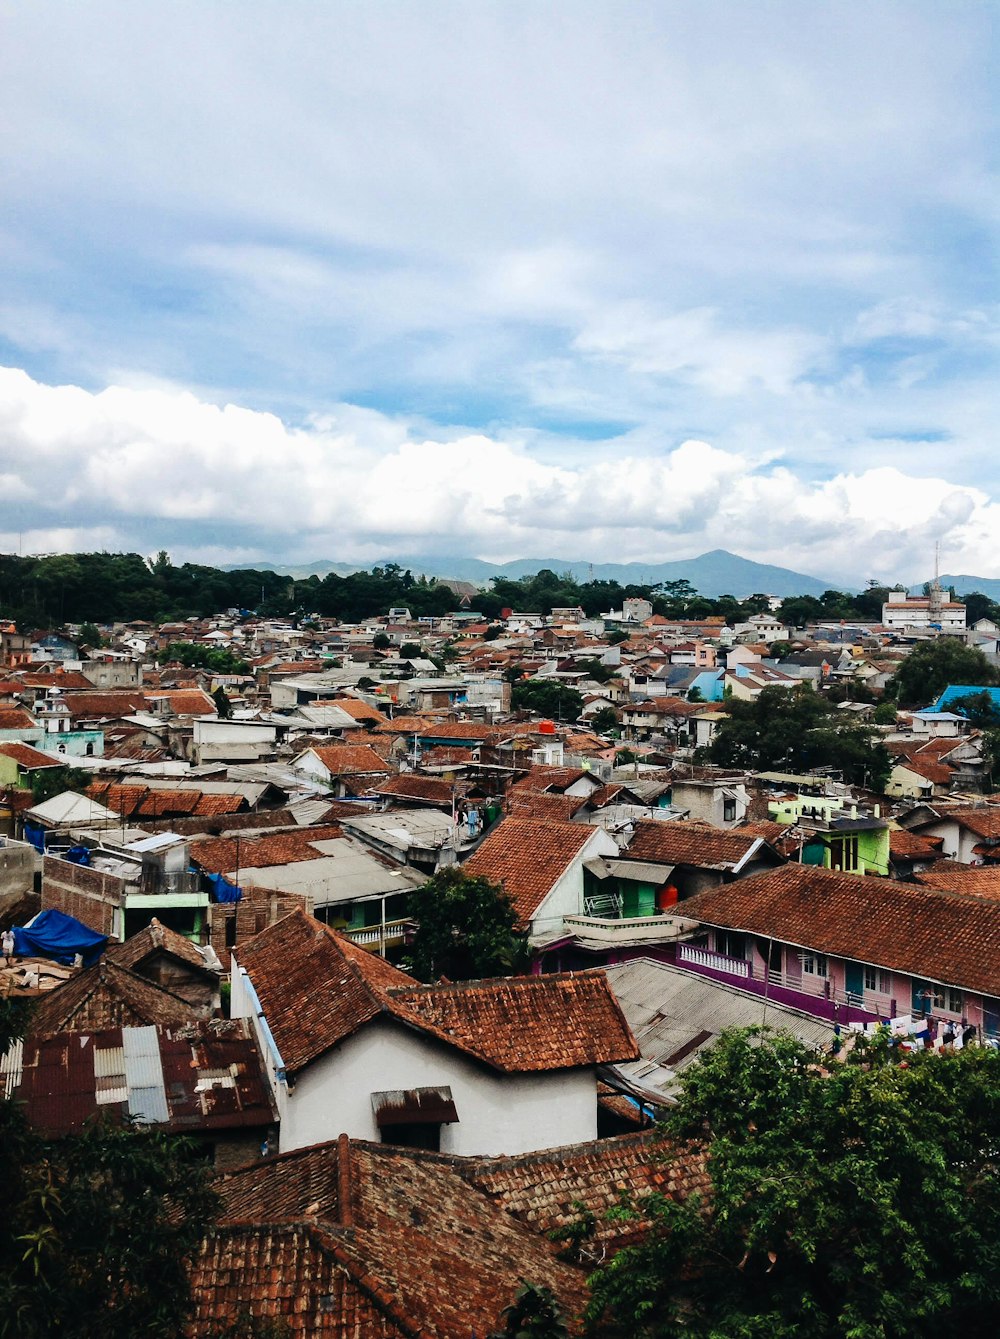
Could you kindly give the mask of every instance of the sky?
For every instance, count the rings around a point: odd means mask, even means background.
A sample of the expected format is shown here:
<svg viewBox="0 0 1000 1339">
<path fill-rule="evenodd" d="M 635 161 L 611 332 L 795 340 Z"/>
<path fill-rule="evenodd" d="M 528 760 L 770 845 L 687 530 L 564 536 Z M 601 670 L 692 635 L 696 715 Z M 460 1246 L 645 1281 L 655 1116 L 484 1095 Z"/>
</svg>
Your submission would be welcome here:
<svg viewBox="0 0 1000 1339">
<path fill-rule="evenodd" d="M 995 2 L 817 3 L 432 1 L 232 0 L 0 0 L 0 552 L 167 549 L 176 562 L 368 562 L 400 554 L 657 562 L 722 548 L 846 584 L 928 578 L 939 542 L 942 570 L 1000 577 L 1000 238 L 998 12 Z"/>
</svg>

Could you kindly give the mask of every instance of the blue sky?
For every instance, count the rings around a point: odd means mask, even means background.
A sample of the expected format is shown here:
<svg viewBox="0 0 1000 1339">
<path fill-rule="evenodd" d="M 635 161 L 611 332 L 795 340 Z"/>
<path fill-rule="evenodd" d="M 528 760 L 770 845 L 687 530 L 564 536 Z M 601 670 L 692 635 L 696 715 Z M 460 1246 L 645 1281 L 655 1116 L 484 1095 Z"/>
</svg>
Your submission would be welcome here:
<svg viewBox="0 0 1000 1339">
<path fill-rule="evenodd" d="M 0 435 L 0 548 L 127 547 L 213 561 L 371 559 L 395 552 L 659 560 L 721 547 L 843 581 L 925 578 L 938 539 L 946 568 L 999 576 L 1000 456 L 996 8 L 994 4 L 488 3 L 72 3 L 8 3 L 0 23 Z"/>
</svg>

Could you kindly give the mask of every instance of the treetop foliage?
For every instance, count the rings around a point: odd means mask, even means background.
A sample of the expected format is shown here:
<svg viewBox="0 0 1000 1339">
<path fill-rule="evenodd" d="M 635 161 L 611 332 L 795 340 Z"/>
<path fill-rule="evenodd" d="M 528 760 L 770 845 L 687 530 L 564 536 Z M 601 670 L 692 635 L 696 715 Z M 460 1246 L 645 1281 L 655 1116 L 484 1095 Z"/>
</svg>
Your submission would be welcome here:
<svg viewBox="0 0 1000 1339">
<path fill-rule="evenodd" d="M 681 1098 L 666 1120 L 665 1133 L 706 1153 L 712 1189 L 707 1201 L 674 1202 L 655 1196 L 645 1207 L 654 1224 L 644 1244 L 624 1249 L 593 1276 L 589 1331 L 606 1339 L 715 1339 L 724 1335 L 774 1339 L 931 1339 L 942 1334 L 984 1336 L 995 1333 L 1000 1294 L 1000 1194 L 995 1173 L 1000 1134 L 1000 1052 L 973 1046 L 953 1055 L 920 1053 L 898 1064 L 886 1039 L 861 1050 L 844 1063 L 825 1061 L 789 1034 L 747 1029 L 724 1032 L 716 1045 L 683 1075 Z"/>
<path fill-rule="evenodd" d="M 313 614 L 354 622 L 396 606 L 407 606 L 415 616 L 443 615 L 456 607 L 455 591 L 432 578 L 417 577 L 393 563 L 341 577 L 334 574 L 296 579 L 265 569 L 223 570 L 195 563 L 174 564 L 163 550 L 153 560 L 135 554 L 99 552 L 28 557 L 0 554 L 0 609 L 25 629 L 86 622 L 91 644 L 98 622 L 141 620 L 159 622 L 210 616 L 230 608 L 283 617 Z M 601 580 L 578 582 L 569 574 L 544 569 L 521 579 L 497 578 L 491 589 L 476 594 L 476 608 L 489 620 L 497 620 L 504 608 L 547 614 L 554 607 L 581 607 L 591 617 L 618 607 L 629 597 L 649 599 L 654 613 L 670 618 L 721 618 L 731 625 L 768 609 L 767 595 L 704 597 L 685 579 L 653 585 Z M 829 589 L 822 597 L 788 597 L 776 613 L 780 621 L 797 627 L 812 619 L 878 620 L 888 588 L 872 585 L 857 595 Z M 970 619 L 1000 616 L 1000 608 L 983 595 L 966 596 Z"/>
<path fill-rule="evenodd" d="M 943 636 L 916 645 L 901 663 L 887 688 L 887 695 L 894 696 L 901 706 L 924 707 L 935 701 L 949 684 L 962 684 L 986 687 L 995 686 L 1000 680 L 996 668 L 977 647 L 968 646 L 957 638 Z"/>
<path fill-rule="evenodd" d="M 521 968 L 530 954 L 526 950 L 523 938 L 515 933 L 517 915 L 511 900 L 501 887 L 483 878 L 470 876 L 457 867 L 446 867 L 410 895 L 407 914 L 419 923 L 411 951 L 412 972 L 422 981 L 431 982 L 443 976 L 453 980 L 470 980 L 508 974 Z"/>
<path fill-rule="evenodd" d="M 845 720 L 832 704 L 810 688 L 785 689 L 767 686 L 755 700 L 728 699 L 726 706 L 727 719 L 720 723 L 708 751 L 712 763 L 761 771 L 804 772 L 827 767 L 843 774 L 845 781 L 879 790 L 883 789 L 891 771 L 892 762 L 889 753 L 870 727 Z"/>
</svg>

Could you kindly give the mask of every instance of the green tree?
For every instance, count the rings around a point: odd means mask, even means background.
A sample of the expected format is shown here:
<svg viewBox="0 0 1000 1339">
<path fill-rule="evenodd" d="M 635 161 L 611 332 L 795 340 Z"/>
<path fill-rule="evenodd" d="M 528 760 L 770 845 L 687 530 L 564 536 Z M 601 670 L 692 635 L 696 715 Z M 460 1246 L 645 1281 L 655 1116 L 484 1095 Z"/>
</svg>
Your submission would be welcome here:
<svg viewBox="0 0 1000 1339">
<path fill-rule="evenodd" d="M 903 661 L 885 691 L 903 706 L 924 706 L 936 700 L 949 684 L 989 687 L 997 684 L 998 676 L 995 668 L 978 648 L 968 646 L 954 637 L 941 637 L 917 644 Z"/>
<path fill-rule="evenodd" d="M 399 657 L 406 660 L 415 659 L 420 659 L 423 655 L 420 647 L 417 643 L 411 642 L 406 642 L 399 648 Z"/>
<path fill-rule="evenodd" d="M 619 722 L 619 716 L 614 708 L 607 706 L 599 709 L 590 719 L 590 727 L 597 733 L 602 734 L 617 729 Z"/>
<path fill-rule="evenodd" d="M 488 1339 L 568 1339 L 569 1332 L 555 1294 L 546 1285 L 533 1285 L 523 1279 L 512 1302 L 501 1313 L 505 1328 L 493 1333 Z"/>
<path fill-rule="evenodd" d="M 91 783 L 92 777 L 87 771 L 69 766 L 60 766 L 48 768 L 32 773 L 31 786 L 32 795 L 35 805 L 40 804 L 47 800 L 68 790 L 83 792 Z"/>
<path fill-rule="evenodd" d="M 58 1141 L 45 1141 L 27 1127 L 19 1108 L 13 1102 L 0 1102 L 0 1156 L 5 1173 L 5 1205 L 0 1220 L 0 1334 L 21 1339 L 46 1339 L 57 1334 L 68 1339 L 88 1339 L 96 1333 L 109 1339 L 131 1339 L 138 1334 L 155 1339 L 177 1339 L 190 1305 L 187 1262 L 199 1244 L 218 1206 L 204 1169 L 184 1142 L 152 1130 L 134 1130 L 97 1122 L 78 1135 Z"/>
<path fill-rule="evenodd" d="M 93 649 L 100 649 L 104 644 L 103 639 L 98 628 L 91 622 L 84 622 L 80 628 L 80 643 Z"/>
<path fill-rule="evenodd" d="M 976 623 L 984 618 L 1000 624 L 1000 606 L 994 600 L 980 592 L 971 592 L 962 597 L 966 608 L 966 618 L 968 626 L 972 627 Z"/>
<path fill-rule="evenodd" d="M 518 914 L 502 887 L 483 878 L 470 876 L 454 866 L 440 871 L 409 897 L 408 914 L 418 925 L 411 951 L 412 970 L 420 980 L 431 982 L 443 975 L 453 980 L 468 980 L 505 974 L 524 961 L 524 939 L 514 933 Z"/>
<path fill-rule="evenodd" d="M 883 743 L 877 743 L 870 727 L 843 721 L 833 705 L 805 686 L 791 691 L 768 686 L 753 701 L 730 699 L 727 704 L 728 719 L 719 724 L 708 753 L 711 761 L 719 765 L 741 767 L 754 770 L 807 771 L 825 767 L 843 772 L 845 780 L 883 790 L 891 771 L 891 759 Z"/>
<path fill-rule="evenodd" d="M 609 645 L 619 645 L 627 642 L 630 638 L 630 633 L 623 629 L 614 629 L 608 633 L 605 639 Z"/>
<path fill-rule="evenodd" d="M 525 710 L 558 720 L 572 723 L 578 721 L 583 705 L 583 697 L 577 690 L 560 681 L 550 680 L 519 680 L 512 685 L 511 706 L 513 710 Z"/>
<path fill-rule="evenodd" d="M 897 710 L 895 704 L 891 702 L 881 702 L 874 710 L 872 714 L 872 720 L 875 725 L 895 725 L 897 720 Z"/>
<path fill-rule="evenodd" d="M 372 641 L 373 649 L 381 651 L 389 648 L 391 644 L 389 636 L 382 630 L 374 634 Z"/>
<path fill-rule="evenodd" d="M 217 714 L 221 720 L 227 720 L 232 718 L 233 714 L 232 705 L 223 685 L 219 685 L 212 693 L 212 697 L 216 707 Z"/>
<path fill-rule="evenodd" d="M 588 1331 L 605 1339 L 802 1339 L 937 1339 L 942 1335 L 994 1335 L 1000 1299 L 1000 1202 L 995 1174 L 1000 1133 L 1000 1053 L 974 1046 L 952 1055 L 919 1054 L 897 1065 L 885 1043 L 870 1047 L 852 1063 L 825 1062 L 791 1035 L 750 1029 L 724 1032 L 715 1046 L 683 1074 L 681 1097 L 664 1124 L 666 1134 L 705 1152 L 711 1187 L 706 1198 L 677 1203 L 656 1195 L 643 1206 L 653 1225 L 640 1245 L 626 1247 L 593 1275 Z"/>
</svg>

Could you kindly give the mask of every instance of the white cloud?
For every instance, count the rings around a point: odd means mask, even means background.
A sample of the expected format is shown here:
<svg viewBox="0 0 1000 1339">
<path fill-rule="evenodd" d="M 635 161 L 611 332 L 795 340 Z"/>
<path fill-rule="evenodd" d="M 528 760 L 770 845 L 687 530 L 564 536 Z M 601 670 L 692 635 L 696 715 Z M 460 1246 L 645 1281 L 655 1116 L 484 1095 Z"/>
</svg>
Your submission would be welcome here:
<svg viewBox="0 0 1000 1339">
<path fill-rule="evenodd" d="M 394 553 L 469 553 L 500 559 L 522 556 L 656 561 L 722 546 L 757 559 L 858 583 L 870 575 L 911 580 L 925 570 L 934 541 L 941 539 L 949 565 L 991 576 L 998 572 L 994 541 L 1000 510 L 984 491 L 881 466 L 806 484 L 790 468 L 695 440 L 637 454 L 633 437 L 608 442 L 596 458 L 582 449 L 576 464 L 546 461 L 523 439 L 474 433 L 427 436 L 403 421 L 349 405 L 300 428 L 238 405 L 216 406 L 180 389 L 110 387 L 96 395 L 72 386 L 48 387 L 11 368 L 0 372 L 0 490 L 18 508 L 19 525 L 8 524 L 4 545 L 29 551 L 99 547 L 169 548 L 177 558 L 220 561 L 339 559 L 360 561 Z"/>
</svg>

